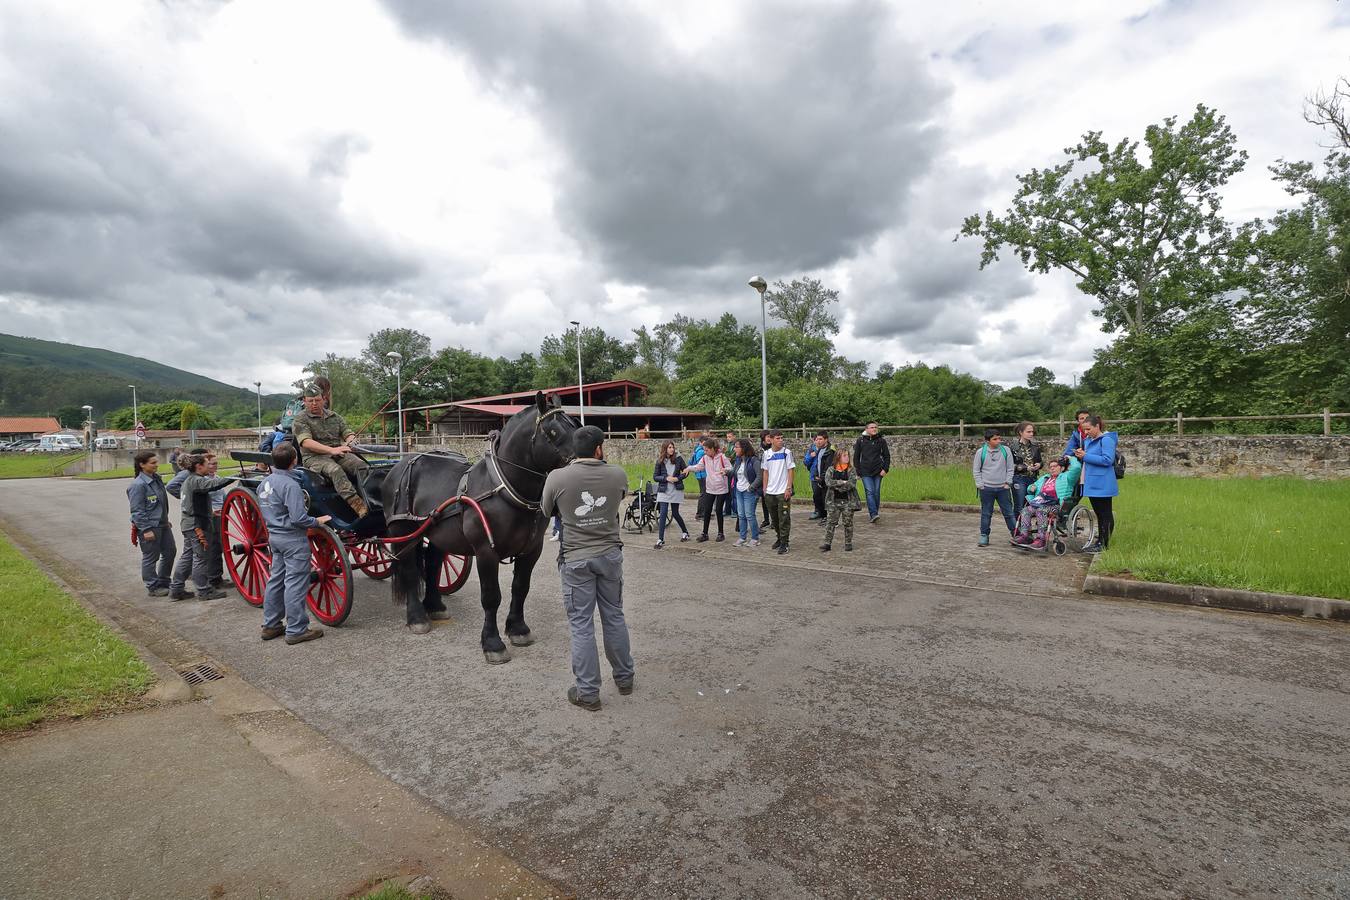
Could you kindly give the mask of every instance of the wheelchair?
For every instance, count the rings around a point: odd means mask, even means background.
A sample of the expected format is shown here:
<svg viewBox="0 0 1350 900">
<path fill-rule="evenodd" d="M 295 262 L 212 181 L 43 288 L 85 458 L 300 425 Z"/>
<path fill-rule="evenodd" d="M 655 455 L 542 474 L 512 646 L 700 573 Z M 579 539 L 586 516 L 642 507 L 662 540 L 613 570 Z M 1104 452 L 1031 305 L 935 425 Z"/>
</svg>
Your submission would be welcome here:
<svg viewBox="0 0 1350 900">
<path fill-rule="evenodd" d="M 1038 548 L 1028 544 L 1011 543 L 1015 548 L 1033 552 L 1053 551 L 1056 556 L 1062 556 L 1069 552 L 1077 553 L 1093 543 L 1097 534 L 1097 522 L 1095 514 L 1091 508 L 1081 503 L 1081 485 L 1075 487 L 1074 495 L 1067 501 L 1049 509 L 1046 530 L 1047 539 L 1042 547 Z"/>
<path fill-rule="evenodd" d="M 655 531 L 657 518 L 657 504 L 655 484 L 644 478 L 639 484 L 638 488 L 625 514 L 623 526 L 626 531 L 636 534 Z"/>
</svg>

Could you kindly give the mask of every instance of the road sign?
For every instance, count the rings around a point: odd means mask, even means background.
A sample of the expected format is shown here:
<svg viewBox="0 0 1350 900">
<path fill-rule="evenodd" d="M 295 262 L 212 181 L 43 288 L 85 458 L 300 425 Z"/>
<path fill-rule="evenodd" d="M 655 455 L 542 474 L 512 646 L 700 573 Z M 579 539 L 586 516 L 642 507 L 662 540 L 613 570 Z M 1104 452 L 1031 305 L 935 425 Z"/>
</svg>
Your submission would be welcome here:
<svg viewBox="0 0 1350 900">
<path fill-rule="evenodd" d="M 146 430 L 142 422 L 137 421 L 135 428 L 135 435 L 138 440 L 144 439 L 146 435 Z"/>
</svg>

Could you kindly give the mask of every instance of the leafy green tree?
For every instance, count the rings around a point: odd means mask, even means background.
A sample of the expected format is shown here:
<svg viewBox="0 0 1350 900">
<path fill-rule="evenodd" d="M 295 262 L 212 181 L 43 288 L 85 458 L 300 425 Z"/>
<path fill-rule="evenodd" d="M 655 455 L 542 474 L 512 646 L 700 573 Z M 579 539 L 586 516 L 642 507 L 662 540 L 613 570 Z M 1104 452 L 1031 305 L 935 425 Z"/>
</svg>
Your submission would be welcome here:
<svg viewBox="0 0 1350 900">
<path fill-rule="evenodd" d="M 610 336 L 600 327 L 587 327 L 581 331 L 581 358 L 582 372 L 587 383 L 611 380 L 616 372 L 632 365 L 637 355 L 633 346 Z M 549 334 L 540 345 L 537 379 L 541 387 L 575 384 L 577 379 L 577 329 L 573 328 L 560 337 Z"/>
<path fill-rule="evenodd" d="M 1036 366 L 1026 377 L 1027 386 L 1031 391 L 1036 392 L 1041 391 L 1055 384 L 1055 373 L 1051 370 L 1044 366 Z"/>
<path fill-rule="evenodd" d="M 1056 268 L 1074 274 L 1080 290 L 1096 299 L 1107 330 L 1139 335 L 1162 333 L 1188 310 L 1205 303 L 1231 285 L 1237 266 L 1232 229 L 1220 214 L 1220 188 L 1245 165 L 1246 153 L 1237 149 L 1235 136 L 1222 116 L 1200 104 L 1191 119 L 1179 128 L 1175 116 L 1147 128 L 1144 137 L 1147 161 L 1139 159 L 1139 144 L 1125 139 L 1110 147 L 1097 132 L 1088 132 L 1077 145 L 1064 151 L 1068 158 L 1061 164 L 1022 175 L 1011 208 L 1003 215 L 968 216 L 959 234 L 983 239 L 982 268 L 997 260 L 1002 249 L 1010 248 L 1030 271 L 1044 273 Z"/>
<path fill-rule="evenodd" d="M 811 337 L 826 338 L 839 332 L 839 323 L 831 311 L 838 302 L 839 291 L 825 288 L 819 279 L 805 278 L 785 283 L 780 280 L 764 296 L 770 315 L 782 322 L 790 329 Z"/>
<path fill-rule="evenodd" d="M 524 352 L 514 359 L 499 356 L 495 361 L 502 393 L 520 391 L 544 385 L 538 382 L 538 361 L 532 353 Z"/>
<path fill-rule="evenodd" d="M 768 329 L 765 336 L 770 387 L 802 379 L 823 383 L 832 379 L 835 373 L 836 358 L 833 353 L 833 343 L 827 338 L 809 334 L 792 328 L 781 327 Z"/>
<path fill-rule="evenodd" d="M 183 402 L 181 406 L 178 427 L 182 430 L 188 430 L 196 428 L 213 428 L 218 427 L 218 423 L 211 419 L 199 405 L 193 402 Z"/>
<path fill-rule="evenodd" d="M 675 362 L 677 379 L 682 381 L 709 367 L 728 361 L 754 359 L 757 366 L 760 353 L 758 328 L 750 325 L 741 325 L 730 312 L 722 315 L 717 322 L 685 320 L 681 325 L 682 338 Z"/>
<path fill-rule="evenodd" d="M 321 375 L 329 378 L 332 385 L 333 408 L 347 416 L 367 416 L 375 411 L 385 399 L 379 396 L 377 386 L 365 361 L 359 358 L 338 356 L 330 353 L 321 358 L 308 363 L 303 367 L 304 377 L 295 385 L 298 390 L 306 382 Z M 264 417 L 264 425 L 275 421 L 281 410 L 277 410 L 270 418 Z"/>
<path fill-rule="evenodd" d="M 84 418 L 84 413 L 81 406 L 72 404 L 68 404 L 58 408 L 55 413 L 54 416 L 63 428 L 81 428 Z"/>
<path fill-rule="evenodd" d="M 680 341 L 680 332 L 678 323 L 666 323 L 655 327 L 650 332 L 645 325 L 634 330 L 634 346 L 637 361 L 643 365 L 652 367 L 667 376 L 673 369 Z"/>
<path fill-rule="evenodd" d="M 719 362 L 705 366 L 690 376 L 679 380 L 676 389 L 676 395 L 681 406 L 689 409 L 710 412 L 718 423 L 739 423 L 758 419 L 761 403 L 759 359 L 742 357 Z"/>
<path fill-rule="evenodd" d="M 503 392 L 500 369 L 494 360 L 461 348 L 445 348 L 432 357 L 425 372 L 420 375 L 410 394 L 405 384 L 405 397 L 410 397 L 409 405 L 432 403 L 494 395 Z"/>
</svg>

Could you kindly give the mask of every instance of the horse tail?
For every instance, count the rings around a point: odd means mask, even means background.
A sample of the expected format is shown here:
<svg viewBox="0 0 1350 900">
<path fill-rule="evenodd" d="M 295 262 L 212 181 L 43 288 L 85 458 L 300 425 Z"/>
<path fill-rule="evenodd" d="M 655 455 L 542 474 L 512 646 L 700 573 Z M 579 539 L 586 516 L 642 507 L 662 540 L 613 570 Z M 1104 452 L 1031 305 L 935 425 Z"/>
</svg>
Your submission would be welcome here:
<svg viewBox="0 0 1350 900">
<path fill-rule="evenodd" d="M 395 605 L 404 605 L 414 600 L 420 602 L 421 596 L 422 564 L 422 540 L 415 540 L 403 544 L 393 545 L 393 576 L 391 580 L 392 592 L 392 600 Z M 410 534 L 411 529 L 405 531 Z"/>
</svg>

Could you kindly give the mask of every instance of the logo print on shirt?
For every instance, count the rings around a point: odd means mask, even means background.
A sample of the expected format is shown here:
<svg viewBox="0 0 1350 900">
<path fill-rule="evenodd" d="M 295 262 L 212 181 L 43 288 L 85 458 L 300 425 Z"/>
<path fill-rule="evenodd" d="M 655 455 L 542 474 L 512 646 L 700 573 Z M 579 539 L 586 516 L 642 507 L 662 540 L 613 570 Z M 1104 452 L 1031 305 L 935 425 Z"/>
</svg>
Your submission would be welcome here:
<svg viewBox="0 0 1350 900">
<path fill-rule="evenodd" d="M 588 515 L 595 510 L 604 506 L 607 502 L 607 496 L 602 496 L 595 498 L 589 491 L 582 491 L 581 496 L 583 505 L 577 507 L 574 511 L 575 516 L 579 518 Z"/>
<path fill-rule="evenodd" d="M 260 498 L 265 499 L 269 498 L 273 491 L 272 484 L 268 481 L 264 481 L 259 491 Z"/>
</svg>

